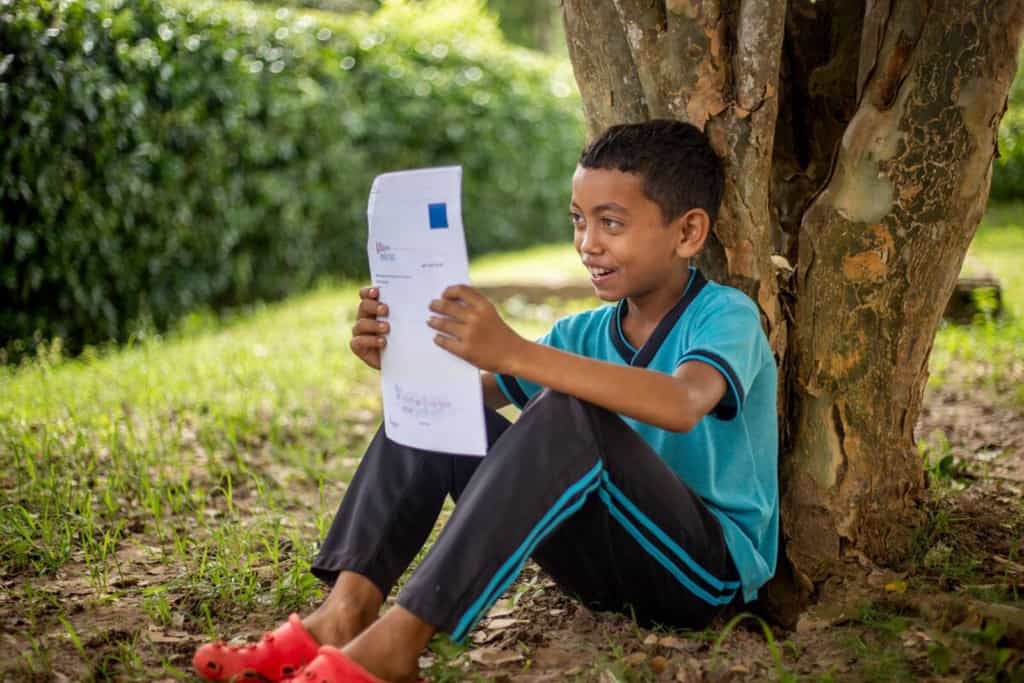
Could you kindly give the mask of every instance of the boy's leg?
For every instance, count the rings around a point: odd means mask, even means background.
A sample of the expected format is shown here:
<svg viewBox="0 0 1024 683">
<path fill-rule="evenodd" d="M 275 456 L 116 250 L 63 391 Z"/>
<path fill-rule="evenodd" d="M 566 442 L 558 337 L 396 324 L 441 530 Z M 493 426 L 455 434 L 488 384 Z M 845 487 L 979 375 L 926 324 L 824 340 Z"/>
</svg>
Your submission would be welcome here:
<svg viewBox="0 0 1024 683">
<path fill-rule="evenodd" d="M 446 495 L 457 498 L 468 482 L 480 461 L 478 457 L 429 452 L 404 446 L 389 439 L 380 427 L 349 486 L 321 548 L 312 563 L 311 571 L 333 588 L 323 604 L 304 620 L 306 626 L 321 643 L 339 645 L 348 641 L 371 622 L 391 587 L 422 547 L 434 525 Z M 486 413 L 488 441 L 492 445 L 510 424 L 500 415 L 489 409 Z"/>
<path fill-rule="evenodd" d="M 565 395 L 547 391 L 534 401 L 482 462 L 440 537 L 398 597 L 399 605 L 460 641 L 520 572 L 527 558 L 540 548 L 537 558 L 560 580 L 593 605 L 615 607 L 639 603 L 653 618 L 694 616 L 689 623 L 709 619 L 734 593 L 735 575 L 716 520 L 638 435 L 615 415 Z M 709 610 L 692 613 L 694 595 L 710 597 Z M 703 554 L 699 572 L 678 555 L 681 549 L 685 555 Z M 703 590 L 709 577 L 714 593 Z M 656 603 L 668 600 L 667 612 Z"/>
<path fill-rule="evenodd" d="M 242 675 L 278 681 L 315 657 L 318 645 L 340 646 L 348 643 L 373 622 L 390 587 L 422 546 L 433 526 L 446 494 L 457 497 L 471 478 L 481 458 L 421 451 L 402 446 L 388 439 L 381 428 L 377 434 L 358 469 L 312 568 L 315 575 L 334 585 L 325 602 L 298 624 L 296 616 L 260 641 L 239 647 L 212 642 L 198 649 L 192 663 L 206 681 L 225 681 Z M 493 444 L 510 424 L 495 411 L 486 411 L 489 444 Z M 421 627 L 408 631 L 407 643 L 419 638 L 428 639 L 432 630 Z M 389 629 L 401 610 L 392 610 Z M 415 669 L 414 655 L 409 666 Z"/>
<path fill-rule="evenodd" d="M 740 582 L 719 523 L 705 503 L 664 462 L 637 433 L 612 412 L 588 405 L 600 432 L 602 466 L 601 485 L 580 510 L 545 539 L 534 554 L 534 559 L 560 586 L 594 609 L 608 609 L 630 614 L 643 625 L 654 623 L 696 629 L 703 628 L 740 593 Z"/>
<path fill-rule="evenodd" d="M 352 571 L 369 578 L 385 596 L 422 547 L 435 523 L 446 496 L 458 497 L 482 459 L 477 457 L 426 451 L 398 444 L 387 437 L 382 425 L 373 439 L 347 489 L 330 528 L 311 566 L 312 574 L 332 585 L 341 571 Z M 511 423 L 495 411 L 485 410 L 489 446 L 494 444 Z"/>
</svg>

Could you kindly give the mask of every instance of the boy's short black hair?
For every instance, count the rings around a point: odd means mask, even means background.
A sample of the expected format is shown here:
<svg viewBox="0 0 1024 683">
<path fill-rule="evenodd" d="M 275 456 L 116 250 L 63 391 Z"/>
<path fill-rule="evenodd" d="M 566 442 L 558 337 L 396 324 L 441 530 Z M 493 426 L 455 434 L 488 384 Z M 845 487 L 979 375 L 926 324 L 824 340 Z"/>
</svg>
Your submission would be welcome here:
<svg viewBox="0 0 1024 683">
<path fill-rule="evenodd" d="M 613 125 L 583 150 L 578 163 L 582 168 L 605 169 L 637 174 L 643 177 L 643 189 L 646 195 L 659 206 L 664 220 L 667 224 L 692 208 L 704 208 L 713 223 L 716 219 L 723 192 L 724 174 L 722 163 L 702 131 L 691 124 L 675 120 L 657 119 L 640 123 Z"/>
</svg>

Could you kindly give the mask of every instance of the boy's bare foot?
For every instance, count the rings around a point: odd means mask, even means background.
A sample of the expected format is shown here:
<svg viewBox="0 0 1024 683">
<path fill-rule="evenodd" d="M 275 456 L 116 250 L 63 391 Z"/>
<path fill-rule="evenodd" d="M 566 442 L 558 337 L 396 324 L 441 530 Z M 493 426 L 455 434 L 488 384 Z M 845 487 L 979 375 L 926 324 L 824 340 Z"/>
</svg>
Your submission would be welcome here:
<svg viewBox="0 0 1024 683">
<path fill-rule="evenodd" d="M 401 606 L 395 606 L 342 649 L 345 654 L 372 674 L 384 680 L 399 683 L 411 683 L 417 680 L 419 671 L 418 659 L 421 651 L 425 648 L 436 631 L 435 627 L 423 621 Z"/>
<path fill-rule="evenodd" d="M 347 571 L 340 574 L 327 598 L 319 608 L 303 619 L 303 625 L 321 645 L 329 645 L 340 648 L 351 641 L 375 621 L 383 601 L 383 596 L 375 584 L 362 575 Z"/>
</svg>

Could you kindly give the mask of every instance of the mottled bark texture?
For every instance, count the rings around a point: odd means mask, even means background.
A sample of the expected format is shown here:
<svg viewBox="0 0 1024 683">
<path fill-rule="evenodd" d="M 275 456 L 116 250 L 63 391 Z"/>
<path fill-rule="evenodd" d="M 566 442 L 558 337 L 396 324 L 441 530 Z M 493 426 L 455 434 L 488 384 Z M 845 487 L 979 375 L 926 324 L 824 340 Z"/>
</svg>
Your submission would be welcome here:
<svg viewBox="0 0 1024 683">
<path fill-rule="evenodd" d="M 765 593 L 771 613 L 787 623 L 832 578 L 851 564 L 898 562 L 905 554 L 920 514 L 924 472 L 913 439 L 934 334 L 986 202 L 997 131 L 1015 69 L 1024 18 L 1023 0 L 817 0 L 562 0 L 567 39 L 591 136 L 610 124 L 659 117 L 677 118 L 702 126 L 726 164 L 726 189 L 720 220 L 699 264 L 714 278 L 745 290 L 758 304 L 780 366 L 781 481 L 784 553 L 777 580 Z"/>
</svg>

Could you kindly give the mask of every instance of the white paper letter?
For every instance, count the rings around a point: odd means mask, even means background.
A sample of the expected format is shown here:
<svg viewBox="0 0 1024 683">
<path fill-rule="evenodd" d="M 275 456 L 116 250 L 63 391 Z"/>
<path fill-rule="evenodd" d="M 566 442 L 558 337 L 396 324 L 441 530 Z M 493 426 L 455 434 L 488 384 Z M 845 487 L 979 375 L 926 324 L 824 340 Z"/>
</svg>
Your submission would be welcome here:
<svg viewBox="0 0 1024 683">
<path fill-rule="evenodd" d="M 381 382 L 386 436 L 397 442 L 414 448 L 470 455 L 486 455 L 487 443 L 479 369 L 434 344 L 435 331 L 426 324 L 432 313 L 428 308 L 430 301 L 439 297 L 446 286 L 469 283 L 468 260 L 461 215 L 461 166 L 386 173 L 375 178 L 368 202 L 368 255 L 372 281 L 380 290 L 380 302 L 388 304 L 391 329 L 381 360 Z"/>
</svg>

